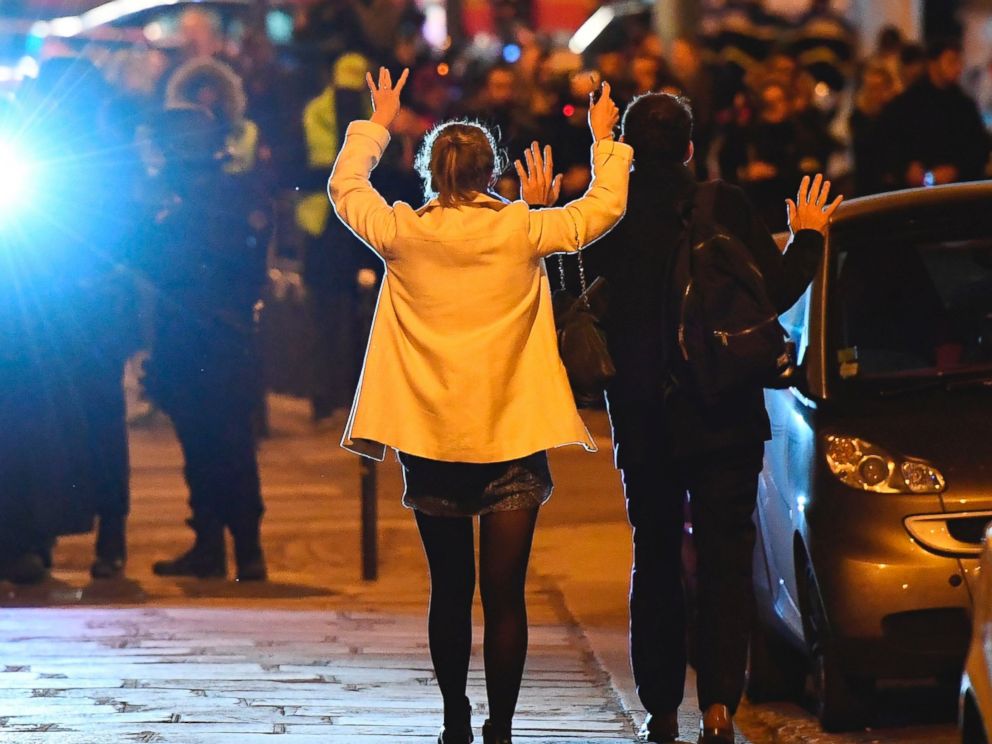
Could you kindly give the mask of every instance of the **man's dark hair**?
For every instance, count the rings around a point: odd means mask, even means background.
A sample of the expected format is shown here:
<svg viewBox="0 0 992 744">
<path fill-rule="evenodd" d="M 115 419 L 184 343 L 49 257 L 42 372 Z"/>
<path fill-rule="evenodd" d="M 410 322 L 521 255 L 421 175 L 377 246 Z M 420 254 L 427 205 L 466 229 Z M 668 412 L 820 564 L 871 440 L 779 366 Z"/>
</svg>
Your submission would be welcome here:
<svg viewBox="0 0 992 744">
<path fill-rule="evenodd" d="M 693 116 L 688 99 L 667 93 L 648 93 L 633 99 L 624 113 L 622 125 L 624 141 L 633 147 L 636 159 L 642 164 L 669 165 L 683 162 L 692 136 Z"/>
<path fill-rule="evenodd" d="M 944 36 L 936 38 L 929 41 L 927 45 L 927 58 L 932 61 L 939 59 L 945 52 L 952 51 L 961 54 L 963 50 L 962 42 L 958 38 Z"/>
</svg>

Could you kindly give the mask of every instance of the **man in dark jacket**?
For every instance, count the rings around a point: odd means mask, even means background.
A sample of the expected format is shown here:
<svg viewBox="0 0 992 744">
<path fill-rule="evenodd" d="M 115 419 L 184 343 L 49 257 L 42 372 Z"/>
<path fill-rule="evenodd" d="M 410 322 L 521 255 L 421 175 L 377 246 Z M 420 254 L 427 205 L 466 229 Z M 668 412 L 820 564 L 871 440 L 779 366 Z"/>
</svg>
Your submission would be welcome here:
<svg viewBox="0 0 992 744">
<path fill-rule="evenodd" d="M 151 398 L 170 416 L 183 450 L 195 541 L 192 548 L 173 560 L 158 561 L 152 568 L 157 575 L 206 578 L 226 576 L 225 526 L 233 536 L 238 581 L 266 579 L 266 569 L 258 532 L 263 511 L 253 426 L 259 373 L 254 340 L 254 310 L 266 278 L 267 217 L 244 179 L 224 173 L 217 153 L 223 153 L 225 133 L 206 110 L 179 109 L 164 113 L 160 127 L 166 158 L 163 199 L 155 218 L 152 247 L 143 265 L 155 292 L 154 336 L 144 384 Z"/>
<path fill-rule="evenodd" d="M 878 127 L 881 136 L 887 145 L 884 149 L 889 187 L 894 188 L 908 188 L 982 179 L 989 156 L 989 139 L 976 104 L 958 85 L 963 68 L 960 42 L 953 40 L 937 40 L 928 47 L 927 73 L 887 105 L 881 116 Z"/>
<path fill-rule="evenodd" d="M 686 613 L 681 568 L 684 499 L 689 492 L 698 565 L 698 645 L 696 664 L 702 721 L 700 742 L 733 742 L 732 716 L 742 695 L 752 606 L 751 569 L 755 535 L 752 519 L 764 443 L 771 433 L 760 386 L 742 387 L 711 405 L 703 404 L 681 364 L 677 339 L 677 307 L 683 288 L 675 277 L 675 257 L 698 188 L 690 169 L 692 116 L 686 100 L 665 94 L 649 94 L 634 101 L 624 115 L 624 140 L 636 150 L 627 214 L 615 229 L 585 254 L 589 273 L 606 277 L 611 292 L 605 328 L 617 373 L 607 392 L 618 468 L 622 471 L 629 518 L 634 530 L 634 564 L 631 589 L 631 658 L 639 696 L 650 716 L 641 734 L 649 741 L 674 741 L 678 735 L 677 710 L 683 698 L 687 653 L 685 646 Z M 829 187 L 818 175 L 812 185 L 804 178 L 797 201 L 788 205 L 793 241 L 784 256 L 740 189 L 720 182 L 715 183 L 714 219 L 744 244 L 765 279 L 769 298 L 780 313 L 796 302 L 811 281 L 821 257 L 825 224 L 840 200 L 824 208 Z"/>
</svg>

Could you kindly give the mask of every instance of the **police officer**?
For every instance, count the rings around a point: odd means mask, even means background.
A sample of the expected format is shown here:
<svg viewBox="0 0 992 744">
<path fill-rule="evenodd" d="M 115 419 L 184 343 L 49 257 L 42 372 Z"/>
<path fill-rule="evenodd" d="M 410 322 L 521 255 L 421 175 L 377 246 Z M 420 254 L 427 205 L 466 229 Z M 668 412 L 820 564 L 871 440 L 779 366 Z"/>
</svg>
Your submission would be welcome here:
<svg viewBox="0 0 992 744">
<path fill-rule="evenodd" d="M 258 369 L 254 340 L 254 309 L 264 285 L 268 218 L 249 181 L 225 171 L 224 142 L 229 133 L 208 111 L 193 107 L 166 111 L 158 130 L 165 161 L 161 194 L 144 267 L 155 290 L 154 336 L 144 382 L 149 395 L 171 418 L 183 450 L 195 541 L 193 547 L 175 559 L 156 562 L 154 572 L 162 576 L 226 577 L 225 527 L 233 537 L 238 581 L 263 580 L 267 577 L 259 530 L 263 510 L 253 429 Z"/>
</svg>

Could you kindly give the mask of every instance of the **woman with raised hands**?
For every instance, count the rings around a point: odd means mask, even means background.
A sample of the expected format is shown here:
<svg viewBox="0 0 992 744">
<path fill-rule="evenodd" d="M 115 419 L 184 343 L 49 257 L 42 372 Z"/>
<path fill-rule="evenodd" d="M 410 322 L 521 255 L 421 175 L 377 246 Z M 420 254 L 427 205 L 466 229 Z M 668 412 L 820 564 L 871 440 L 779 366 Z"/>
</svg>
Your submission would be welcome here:
<svg viewBox="0 0 992 744">
<path fill-rule="evenodd" d="M 477 122 L 453 121 L 440 124 L 426 136 L 416 162 L 429 200 L 418 210 L 401 201 L 389 206 L 368 181 L 390 140 L 388 128 L 398 112 L 408 70 L 393 84 L 389 71 L 380 67 L 378 81 L 367 75 L 374 111 L 369 121 L 352 121 L 329 182 L 330 198 L 340 219 L 384 261 L 385 271 L 363 370 L 341 446 L 381 461 L 387 447 L 396 449 L 405 477 L 404 505 L 413 509 L 426 554 L 431 582 L 428 630 L 431 657 L 445 706 L 439 744 L 461 744 L 473 741 L 466 687 L 472 641 L 472 606 L 476 580 L 473 517 L 480 516 L 479 579 L 485 619 L 484 651 L 489 717 L 482 730 L 485 744 L 508 744 L 527 651 L 525 578 L 538 511 L 553 491 L 546 450 L 573 443 L 594 452 L 595 444 L 578 414 L 557 349 L 549 282 L 543 258 L 554 253 L 580 250 L 609 231 L 625 212 L 632 148 L 612 138 L 619 114 L 606 83 L 590 109 L 593 179 L 586 194 L 562 207 L 530 210 L 527 203 L 547 206 L 557 201 L 561 178 L 554 176 L 550 150 L 534 143 L 516 167 L 521 177 L 521 200 L 509 203 L 489 192 L 503 165 L 493 134 Z"/>
</svg>

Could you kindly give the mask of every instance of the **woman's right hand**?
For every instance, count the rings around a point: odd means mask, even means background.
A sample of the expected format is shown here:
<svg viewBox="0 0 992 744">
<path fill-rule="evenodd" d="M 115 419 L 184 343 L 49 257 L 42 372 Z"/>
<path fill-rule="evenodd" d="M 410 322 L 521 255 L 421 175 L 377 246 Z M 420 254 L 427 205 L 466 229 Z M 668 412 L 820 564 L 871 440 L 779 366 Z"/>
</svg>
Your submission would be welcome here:
<svg viewBox="0 0 992 744">
<path fill-rule="evenodd" d="M 610 95 L 611 89 L 610 84 L 604 81 L 601 85 L 601 90 L 598 100 L 595 99 L 595 92 L 590 93 L 590 106 L 588 118 L 590 130 L 595 141 L 612 138 L 614 130 L 619 120 L 619 110 Z"/>
<path fill-rule="evenodd" d="M 378 85 L 376 85 L 371 72 L 367 73 L 366 79 L 372 98 L 373 113 L 370 120 L 388 128 L 401 110 L 400 95 L 406 83 L 409 73 L 409 69 L 405 68 L 394 88 L 389 70 L 385 67 L 380 67 Z"/>
<path fill-rule="evenodd" d="M 519 159 L 515 161 L 515 166 L 520 182 L 520 198 L 529 205 L 545 207 L 553 206 L 559 198 L 563 175 L 554 175 L 554 169 L 552 151 L 550 146 L 545 146 L 543 158 L 538 141 L 534 141 L 525 152 L 526 168 Z"/>
</svg>

